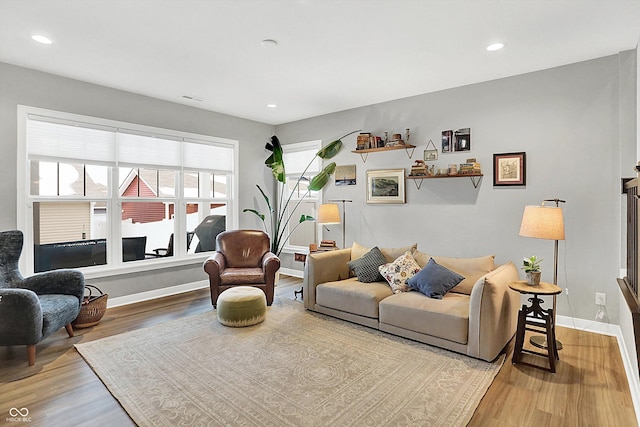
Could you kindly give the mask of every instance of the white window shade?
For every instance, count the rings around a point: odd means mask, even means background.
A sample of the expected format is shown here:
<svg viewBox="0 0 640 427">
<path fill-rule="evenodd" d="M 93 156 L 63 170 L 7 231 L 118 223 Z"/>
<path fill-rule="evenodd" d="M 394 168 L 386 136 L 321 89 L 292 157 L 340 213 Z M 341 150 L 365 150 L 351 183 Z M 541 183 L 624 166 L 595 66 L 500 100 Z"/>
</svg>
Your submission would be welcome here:
<svg viewBox="0 0 640 427">
<path fill-rule="evenodd" d="M 152 166 L 162 168 L 169 168 L 178 169 L 181 163 L 181 142 L 176 140 L 172 140 L 165 138 L 158 138 L 127 133 L 119 133 L 119 138 L 118 161 L 122 164 Z"/>
<path fill-rule="evenodd" d="M 31 160 L 40 158 L 51 159 L 78 160 L 100 164 L 115 164 L 115 149 L 116 133 L 113 131 L 89 128 L 38 120 L 31 119 L 27 121 L 28 143 L 28 155 Z"/>
<path fill-rule="evenodd" d="M 183 164 L 185 168 L 213 170 L 223 172 L 231 172 L 234 164 L 233 153 L 233 147 L 215 145 L 192 142 L 184 142 L 184 153 Z"/>
<path fill-rule="evenodd" d="M 283 157 L 285 165 L 285 172 L 287 175 L 294 174 L 301 174 L 314 158 L 318 148 L 312 148 L 304 150 L 287 151 L 286 147 L 283 147 L 284 151 Z M 316 158 L 307 170 L 307 174 L 314 174 L 320 171 L 321 161 L 320 163 L 320 158 Z"/>
</svg>

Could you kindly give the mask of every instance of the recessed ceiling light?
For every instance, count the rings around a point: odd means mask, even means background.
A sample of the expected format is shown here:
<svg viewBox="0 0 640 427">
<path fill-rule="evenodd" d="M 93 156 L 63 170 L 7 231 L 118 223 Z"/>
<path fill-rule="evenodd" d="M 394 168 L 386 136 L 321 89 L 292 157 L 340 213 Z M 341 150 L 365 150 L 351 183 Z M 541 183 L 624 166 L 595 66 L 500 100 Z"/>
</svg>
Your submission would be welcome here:
<svg viewBox="0 0 640 427">
<path fill-rule="evenodd" d="M 53 43 L 52 40 L 45 36 L 37 34 L 31 36 L 31 38 L 35 41 L 42 44 L 46 44 L 49 45 Z"/>
<path fill-rule="evenodd" d="M 497 51 L 505 47 L 504 43 L 495 43 L 488 46 L 487 46 L 486 50 L 489 51 Z"/>
<path fill-rule="evenodd" d="M 266 107 L 271 108 L 277 108 L 277 104 L 267 104 Z"/>
<path fill-rule="evenodd" d="M 274 47 L 278 45 L 278 43 L 276 40 L 270 39 L 264 39 L 266 40 L 262 40 L 261 45 L 265 47 Z"/>
</svg>

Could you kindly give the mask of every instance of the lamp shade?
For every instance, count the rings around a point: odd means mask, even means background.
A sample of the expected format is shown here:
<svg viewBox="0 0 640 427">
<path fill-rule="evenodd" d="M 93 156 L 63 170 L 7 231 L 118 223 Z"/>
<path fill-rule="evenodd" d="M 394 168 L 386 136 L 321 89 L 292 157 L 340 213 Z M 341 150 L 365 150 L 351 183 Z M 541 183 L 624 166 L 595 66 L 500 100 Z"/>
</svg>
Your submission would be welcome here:
<svg viewBox="0 0 640 427">
<path fill-rule="evenodd" d="M 561 207 L 530 206 L 526 206 L 522 219 L 519 235 L 521 236 L 528 237 L 551 240 L 565 240 L 563 213 Z"/>
<path fill-rule="evenodd" d="M 320 204 L 318 212 L 317 222 L 321 224 L 340 224 L 340 218 L 339 209 L 337 204 Z"/>
</svg>

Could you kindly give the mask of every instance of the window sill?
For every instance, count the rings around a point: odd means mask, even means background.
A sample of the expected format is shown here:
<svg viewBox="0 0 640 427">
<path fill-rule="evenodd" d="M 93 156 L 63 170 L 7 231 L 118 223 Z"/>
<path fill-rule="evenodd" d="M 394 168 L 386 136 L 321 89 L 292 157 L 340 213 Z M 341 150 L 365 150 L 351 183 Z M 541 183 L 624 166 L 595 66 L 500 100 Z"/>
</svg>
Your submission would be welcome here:
<svg viewBox="0 0 640 427">
<path fill-rule="evenodd" d="M 194 264 L 201 264 L 213 253 L 211 252 L 174 259 L 158 259 L 154 260 L 150 259 L 137 261 L 132 261 L 116 266 L 100 266 L 79 268 L 78 270 L 82 271 L 86 279 L 96 279 L 130 274 L 149 271 L 153 271 L 178 267 Z"/>
</svg>

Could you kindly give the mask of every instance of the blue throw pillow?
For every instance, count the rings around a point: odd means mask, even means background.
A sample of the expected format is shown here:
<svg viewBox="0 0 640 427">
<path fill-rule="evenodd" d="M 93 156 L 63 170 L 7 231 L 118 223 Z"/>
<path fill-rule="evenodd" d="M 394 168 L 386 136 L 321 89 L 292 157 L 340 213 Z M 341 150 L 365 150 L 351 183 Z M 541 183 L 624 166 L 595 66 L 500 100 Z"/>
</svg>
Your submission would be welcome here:
<svg viewBox="0 0 640 427">
<path fill-rule="evenodd" d="M 349 268 L 355 272 L 359 282 L 368 283 L 379 281 L 385 281 L 384 277 L 380 274 L 378 267 L 387 263 L 386 259 L 378 247 L 374 247 L 368 252 L 360 258 L 353 260 L 348 263 Z"/>
<path fill-rule="evenodd" d="M 431 298 L 440 299 L 450 290 L 466 278 L 465 277 L 440 265 L 431 257 L 426 266 L 407 281 L 409 287 L 418 291 Z"/>
</svg>

